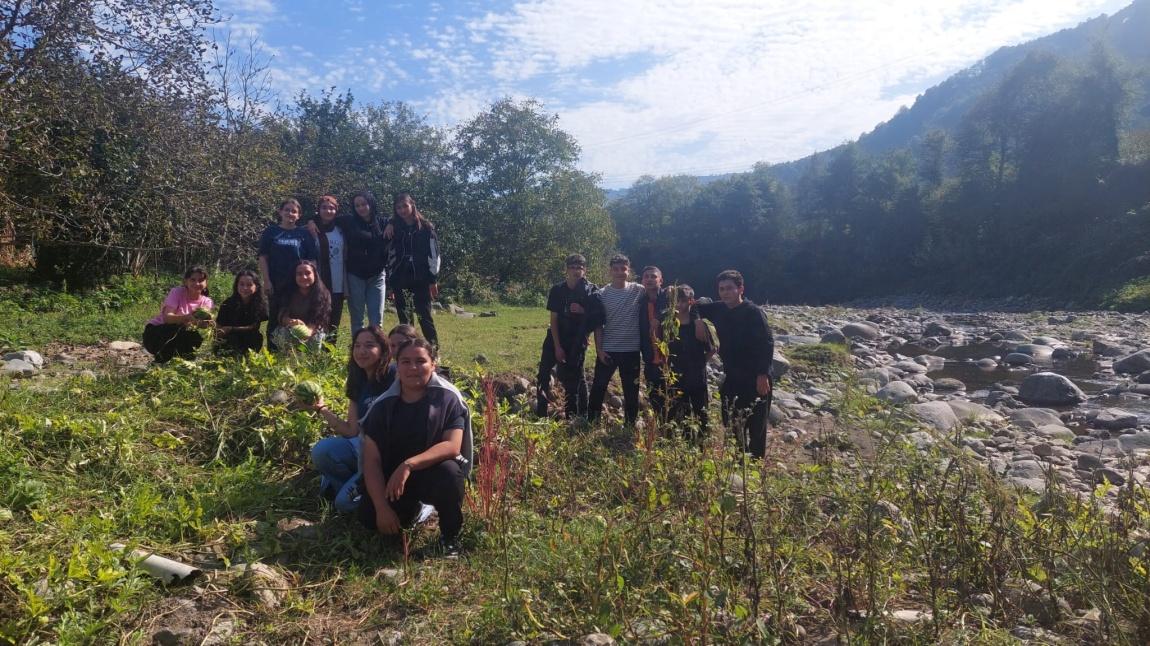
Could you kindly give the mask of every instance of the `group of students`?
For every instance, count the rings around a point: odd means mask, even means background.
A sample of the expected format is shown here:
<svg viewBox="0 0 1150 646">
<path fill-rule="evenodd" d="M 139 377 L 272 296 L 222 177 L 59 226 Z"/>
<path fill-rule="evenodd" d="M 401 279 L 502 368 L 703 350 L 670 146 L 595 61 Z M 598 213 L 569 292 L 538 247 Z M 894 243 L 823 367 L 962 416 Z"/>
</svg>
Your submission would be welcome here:
<svg viewBox="0 0 1150 646">
<path fill-rule="evenodd" d="M 148 322 L 144 332 L 144 346 L 161 363 L 177 356 L 191 357 L 202 343 L 201 329 L 215 326 L 217 349 L 222 353 L 241 354 L 262 349 L 265 339 L 259 328 L 267 320 L 267 343 L 270 350 L 302 342 L 315 349 L 338 332 L 346 299 L 353 335 L 366 324 L 380 326 L 383 320 L 387 289 L 390 284 L 400 324 L 411 324 L 417 315 L 424 338 L 434 345 L 439 345 L 431 305 L 435 296 L 440 265 L 439 244 L 434 225 L 423 217 L 409 193 L 397 194 L 390 219 L 380 216 L 374 195 L 362 190 L 351 197 L 352 213 L 339 215 L 339 199 L 328 194 L 319 198 L 316 215 L 301 226 L 301 204 L 295 199 L 286 199 L 277 210 L 278 222 L 267 227 L 259 239 L 259 275 L 247 269 L 236 274 L 232 293 L 213 320 L 196 317 L 196 309 L 210 310 L 214 304 L 207 293 L 207 272 L 202 266 L 189 269 L 181 285 L 170 292 L 157 316 Z M 409 305 L 414 302 L 414 316 Z"/>
<path fill-rule="evenodd" d="M 433 509 L 438 513 L 441 536 L 438 548 L 444 556 L 459 554 L 459 534 L 463 524 L 464 482 L 470 471 L 473 451 L 470 412 L 460 390 L 438 374 L 438 347 L 404 322 L 385 335 L 377 323 L 370 323 L 353 332 L 344 391 L 348 399 L 346 418 L 333 413 L 321 397 L 307 407 L 319 414 L 335 434 L 314 444 L 311 459 L 321 475 L 321 491 L 340 511 L 357 512 L 362 523 L 387 536 L 395 536 Z M 208 296 L 208 271 L 200 266 L 186 271 L 182 284 L 167 295 L 160 314 L 145 327 L 144 344 L 161 362 L 176 356 L 190 357 L 203 342 L 198 330 L 212 326 L 223 343 L 255 350 L 263 344 L 258 323 L 268 318 L 257 275 L 249 270 L 238 273 L 233 283 L 233 294 L 222 304 L 215 321 L 196 317 L 197 309 L 211 310 L 214 301 Z M 280 292 L 293 297 L 280 300 L 281 326 L 293 325 L 296 316 L 307 316 L 315 293 L 324 286 L 313 263 L 305 259 L 297 265 L 295 288 Z M 330 304 L 329 296 L 320 302 Z"/>
<path fill-rule="evenodd" d="M 600 288 L 586 280 L 586 259 L 577 253 L 565 259 L 565 280 L 551 287 L 547 300 L 551 320 L 542 348 L 537 379 L 536 413 L 544 417 L 555 398 L 551 386 L 553 370 L 564 391 L 564 411 L 568 419 L 584 417 L 593 422 L 600 417 L 608 386 L 616 371 L 620 372 L 625 423 L 634 424 L 639 414 L 640 373 L 646 382 L 649 406 L 661 419 L 680 422 L 693 434 L 706 429 L 708 396 L 707 362 L 717 350 L 723 362 L 724 379 L 719 390 L 723 423 L 740 425 L 745 449 L 757 458 L 764 455 L 772 388 L 770 369 L 774 351 L 773 337 L 763 309 L 744 297 L 744 277 L 736 270 L 725 270 L 715 278 L 719 302 L 696 298 L 690 285 L 663 286 L 662 270 L 652 265 L 643 269 L 640 283 L 632 282 L 630 260 L 620 253 L 609 260 L 611 283 Z M 596 360 L 591 385 L 587 385 L 584 363 L 590 337 L 594 338 Z"/>
</svg>

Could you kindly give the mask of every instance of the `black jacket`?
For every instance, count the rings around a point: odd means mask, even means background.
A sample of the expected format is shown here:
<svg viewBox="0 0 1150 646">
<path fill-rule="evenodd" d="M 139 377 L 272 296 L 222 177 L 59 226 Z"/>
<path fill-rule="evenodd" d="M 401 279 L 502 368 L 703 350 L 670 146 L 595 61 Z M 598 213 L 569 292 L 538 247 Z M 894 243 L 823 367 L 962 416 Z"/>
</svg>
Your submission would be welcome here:
<svg viewBox="0 0 1150 646">
<path fill-rule="evenodd" d="M 436 284 L 440 266 L 439 245 L 434 226 L 428 221 L 424 220 L 409 226 L 400 218 L 394 217 L 389 221 L 393 225 L 394 233 L 389 249 L 388 262 L 389 281 L 398 287 L 416 284 Z"/>
<path fill-rule="evenodd" d="M 769 375 L 774 352 L 774 342 L 765 311 L 748 299 L 734 308 L 728 308 L 722 301 L 696 306 L 698 313 L 714 323 L 720 342 L 719 352 L 726 376 L 723 385 L 723 392 L 753 389 L 758 375 Z"/>
<path fill-rule="evenodd" d="M 347 215 L 336 219 L 345 239 L 345 264 L 347 272 L 363 279 L 368 279 L 382 272 L 387 267 L 390 241 L 383 236 L 383 231 L 386 226 L 386 221 L 376 215 L 371 222 L 366 222 L 357 215 Z"/>
</svg>

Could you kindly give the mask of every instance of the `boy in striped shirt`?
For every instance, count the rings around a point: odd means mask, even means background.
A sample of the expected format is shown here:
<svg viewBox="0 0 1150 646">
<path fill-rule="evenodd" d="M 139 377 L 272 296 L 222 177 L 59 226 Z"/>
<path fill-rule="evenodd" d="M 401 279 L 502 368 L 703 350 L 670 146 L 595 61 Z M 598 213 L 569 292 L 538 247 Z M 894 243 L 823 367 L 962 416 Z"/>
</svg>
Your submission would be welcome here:
<svg viewBox="0 0 1150 646">
<path fill-rule="evenodd" d="M 645 292 L 642 285 L 630 281 L 630 261 L 625 255 L 617 254 L 610 259 L 611 284 L 601 288 L 597 294 L 600 312 L 599 325 L 593 330 L 597 357 L 590 395 L 588 415 L 591 421 L 596 421 L 599 417 L 610 380 L 618 368 L 622 384 L 625 422 L 630 425 L 637 419 L 639 406 L 640 340 L 639 302 Z"/>
</svg>

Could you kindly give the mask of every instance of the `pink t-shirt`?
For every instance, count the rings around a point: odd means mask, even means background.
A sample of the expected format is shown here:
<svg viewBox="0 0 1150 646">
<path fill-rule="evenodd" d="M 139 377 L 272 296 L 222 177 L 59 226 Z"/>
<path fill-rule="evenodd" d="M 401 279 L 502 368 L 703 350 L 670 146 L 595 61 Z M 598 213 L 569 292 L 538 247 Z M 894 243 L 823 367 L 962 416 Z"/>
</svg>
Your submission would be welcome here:
<svg viewBox="0 0 1150 646">
<path fill-rule="evenodd" d="M 189 301 L 187 289 L 181 285 L 171 290 L 163 302 L 160 314 L 149 321 L 148 324 L 159 325 L 164 324 L 164 311 L 178 315 L 187 315 L 199 308 L 212 309 L 215 305 L 210 297 L 203 295 L 196 299 Z"/>
</svg>

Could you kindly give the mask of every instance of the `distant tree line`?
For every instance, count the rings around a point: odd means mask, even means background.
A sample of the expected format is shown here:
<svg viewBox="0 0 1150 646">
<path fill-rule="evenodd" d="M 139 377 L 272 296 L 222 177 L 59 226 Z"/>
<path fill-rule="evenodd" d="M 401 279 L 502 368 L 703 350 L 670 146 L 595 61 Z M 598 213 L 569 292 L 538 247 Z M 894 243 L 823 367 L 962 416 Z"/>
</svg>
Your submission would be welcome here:
<svg viewBox="0 0 1150 646">
<path fill-rule="evenodd" d="M 851 143 L 812 157 L 796 181 L 783 183 L 767 165 L 704 186 L 692 177 L 643 178 L 609 207 L 619 235 L 619 243 L 638 263 L 657 262 L 668 276 L 708 288 L 716 272 L 731 265 L 746 273 L 753 297 L 779 302 L 834 302 L 864 297 L 919 293 L 989 296 L 1030 295 L 1081 305 L 1096 304 L 1110 290 L 1150 271 L 1150 132 L 1123 130 L 1124 118 L 1131 103 L 1131 75 L 1100 47 L 1084 63 L 1073 63 L 1049 54 L 1029 54 L 997 85 L 980 96 L 954 131 L 931 131 L 907 148 L 872 158 Z"/>
<path fill-rule="evenodd" d="M 424 214 L 436 224 L 445 249 L 444 287 L 466 297 L 537 295 L 556 274 L 556 259 L 576 251 L 601 260 L 615 247 L 615 235 L 596 176 L 577 170 L 578 145 L 536 101 L 499 100 L 458 129 L 435 128 L 404 103 L 357 104 L 351 94 L 300 95 L 292 104 L 271 110 L 265 71 L 255 50 L 207 40 L 205 30 L 217 20 L 211 0 L 71 0 L 67 2 L 8 2 L 0 6 L 0 219 L 34 240 L 37 275 L 76 287 L 92 285 L 115 273 L 156 268 L 177 269 L 197 261 L 232 269 L 253 262 L 257 237 L 283 198 L 296 196 L 309 214 L 321 194 L 332 193 L 345 199 L 361 188 L 375 192 L 385 212 L 394 193 L 411 191 Z"/>
</svg>

